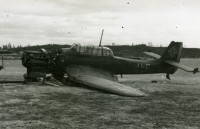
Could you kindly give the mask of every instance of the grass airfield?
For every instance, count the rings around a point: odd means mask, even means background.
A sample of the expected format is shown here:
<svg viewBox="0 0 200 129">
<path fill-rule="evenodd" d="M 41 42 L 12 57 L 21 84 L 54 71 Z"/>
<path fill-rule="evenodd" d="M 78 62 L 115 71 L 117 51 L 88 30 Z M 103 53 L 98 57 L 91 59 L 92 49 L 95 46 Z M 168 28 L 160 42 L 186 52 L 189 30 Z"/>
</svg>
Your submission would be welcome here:
<svg viewBox="0 0 200 129">
<path fill-rule="evenodd" d="M 11 84 L 12 83 L 4 84 L 0 84 L 0 128 L 4 129 L 11 128 L 18 129 L 25 128 L 29 129 L 33 128 L 40 129 L 46 128 L 47 129 L 62 128 L 64 129 L 69 128 L 92 129 L 96 128 L 117 129 L 167 129 L 200 129 L 200 74 L 193 75 L 193 74 L 179 70 L 173 75 L 171 75 L 171 81 L 165 79 L 165 74 L 145 75 L 124 75 L 124 77 L 119 79 L 121 83 L 139 89 L 149 95 L 146 97 L 124 97 L 86 88 L 81 85 L 70 85 L 58 87 L 49 86 L 44 84 L 39 83 L 19 84 L 21 83 Z M 0 80 L 23 80 L 23 75 L 26 71 L 21 65 L 21 60 L 6 60 L 6 68 L 0 72 Z M 200 59 L 182 59 L 182 63 L 192 67 L 196 66 L 200 68 Z M 151 80 L 156 80 L 158 83 L 152 83 Z"/>
</svg>

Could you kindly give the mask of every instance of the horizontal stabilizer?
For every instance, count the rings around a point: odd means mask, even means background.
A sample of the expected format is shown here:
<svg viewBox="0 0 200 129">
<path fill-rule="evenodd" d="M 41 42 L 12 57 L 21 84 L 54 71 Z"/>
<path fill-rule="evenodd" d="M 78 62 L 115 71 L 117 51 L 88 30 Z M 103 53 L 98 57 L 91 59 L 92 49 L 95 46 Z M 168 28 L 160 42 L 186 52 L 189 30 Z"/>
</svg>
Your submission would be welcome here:
<svg viewBox="0 0 200 129">
<path fill-rule="evenodd" d="M 159 59 L 161 56 L 157 54 L 150 52 L 143 52 L 144 54 L 154 58 L 157 59 Z"/>
<path fill-rule="evenodd" d="M 199 72 L 198 68 L 192 68 L 185 65 L 183 65 L 174 61 L 163 61 L 166 63 L 181 69 L 188 72 L 193 72 L 194 75 L 196 73 Z"/>
</svg>

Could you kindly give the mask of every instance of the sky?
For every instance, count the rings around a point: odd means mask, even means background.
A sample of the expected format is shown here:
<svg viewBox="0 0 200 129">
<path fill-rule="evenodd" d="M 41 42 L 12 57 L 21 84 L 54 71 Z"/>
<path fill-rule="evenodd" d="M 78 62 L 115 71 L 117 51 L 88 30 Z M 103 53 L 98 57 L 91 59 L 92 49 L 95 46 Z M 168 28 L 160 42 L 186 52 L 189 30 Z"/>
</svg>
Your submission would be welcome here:
<svg viewBox="0 0 200 129">
<path fill-rule="evenodd" d="M 183 42 L 184 47 L 200 48 L 200 0 L 0 0 L 0 46 L 9 43 L 16 45 L 20 45 L 24 46 L 28 45 L 57 44 L 71 44 L 76 43 L 98 45 L 100 38 L 102 29 L 104 29 L 104 34 L 102 44 L 107 45 L 111 45 L 114 43 L 119 45 L 138 44 L 147 44 L 151 42 L 154 46 L 167 46 L 172 41 L 176 41 Z"/>
</svg>

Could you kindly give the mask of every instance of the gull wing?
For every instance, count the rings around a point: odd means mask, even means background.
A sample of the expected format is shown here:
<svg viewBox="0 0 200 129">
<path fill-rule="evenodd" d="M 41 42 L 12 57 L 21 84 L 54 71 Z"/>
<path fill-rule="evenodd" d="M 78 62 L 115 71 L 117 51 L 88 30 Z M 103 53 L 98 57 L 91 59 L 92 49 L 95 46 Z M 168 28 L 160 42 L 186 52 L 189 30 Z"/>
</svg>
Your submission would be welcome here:
<svg viewBox="0 0 200 129">
<path fill-rule="evenodd" d="M 93 68 L 86 66 L 82 66 L 78 65 L 80 66 L 71 66 L 66 68 L 65 70 L 68 75 L 70 79 L 76 82 L 86 85 L 90 87 L 95 88 L 106 91 L 116 94 L 124 96 L 146 96 L 146 94 L 140 91 L 129 86 L 124 85 L 117 82 L 116 78 L 110 73 L 99 69 Z"/>
</svg>

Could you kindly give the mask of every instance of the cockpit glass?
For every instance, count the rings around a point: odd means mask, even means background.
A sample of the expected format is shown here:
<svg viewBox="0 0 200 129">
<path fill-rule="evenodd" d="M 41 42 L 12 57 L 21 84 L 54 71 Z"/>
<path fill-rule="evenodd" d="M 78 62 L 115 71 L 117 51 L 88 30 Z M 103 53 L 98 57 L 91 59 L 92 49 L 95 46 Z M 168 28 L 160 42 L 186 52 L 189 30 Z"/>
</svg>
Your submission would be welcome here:
<svg viewBox="0 0 200 129">
<path fill-rule="evenodd" d="M 105 47 L 91 46 L 82 46 L 78 44 L 74 44 L 71 48 L 81 55 L 85 55 L 98 56 L 113 56 L 112 50 L 109 48 Z"/>
</svg>

